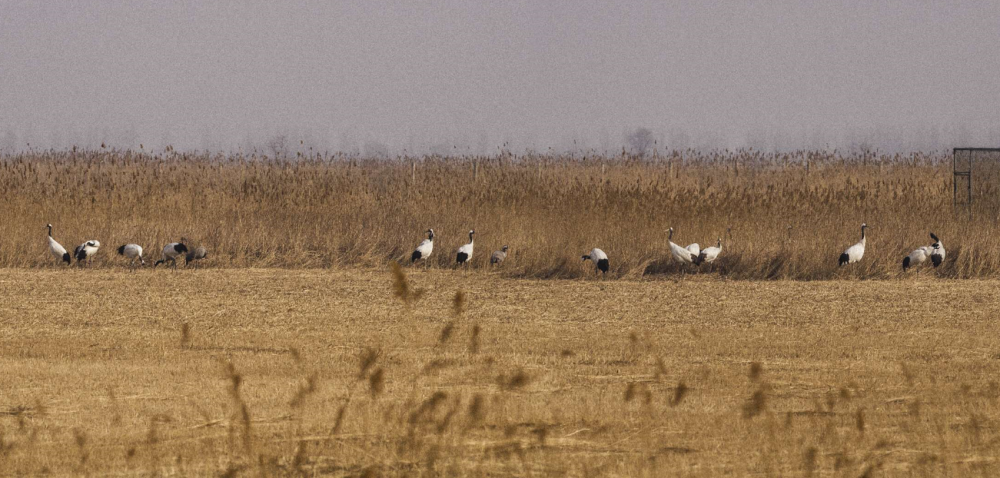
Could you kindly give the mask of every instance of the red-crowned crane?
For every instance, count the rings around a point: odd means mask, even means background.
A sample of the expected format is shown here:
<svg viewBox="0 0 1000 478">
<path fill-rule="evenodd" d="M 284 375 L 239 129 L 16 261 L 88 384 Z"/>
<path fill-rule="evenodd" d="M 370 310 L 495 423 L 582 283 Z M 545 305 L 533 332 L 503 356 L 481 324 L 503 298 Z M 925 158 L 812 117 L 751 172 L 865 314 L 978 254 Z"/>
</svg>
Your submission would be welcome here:
<svg viewBox="0 0 1000 478">
<path fill-rule="evenodd" d="M 841 266 L 857 262 L 861 260 L 864 254 L 865 250 L 866 239 L 865 230 L 867 227 L 866 223 L 861 224 L 861 238 L 859 242 L 851 246 L 842 253 L 839 258 L 839 266 Z"/>
<path fill-rule="evenodd" d="M 82 266 L 85 261 L 88 266 L 91 262 L 93 257 L 98 251 L 100 247 L 100 242 L 96 240 L 91 240 L 82 244 L 75 249 L 74 254 L 77 261 L 77 264 Z"/>
<path fill-rule="evenodd" d="M 59 261 L 65 262 L 68 266 L 71 262 L 71 256 L 62 245 L 55 241 L 52 235 L 52 230 L 53 226 L 51 224 L 47 224 L 48 232 L 48 243 L 51 254 Z"/>
<path fill-rule="evenodd" d="M 470 229 L 469 236 L 469 243 L 465 244 L 458 249 L 456 257 L 456 262 L 461 265 L 464 264 L 467 266 L 472 257 L 474 249 L 474 237 L 475 231 Z"/>
<path fill-rule="evenodd" d="M 697 264 L 710 263 L 716 260 L 722 251 L 722 238 L 718 238 L 716 246 L 706 248 L 701 251 L 697 259 Z M 726 235 L 730 234 L 730 228 L 727 228 Z"/>
<path fill-rule="evenodd" d="M 680 246 L 672 242 L 672 238 L 674 230 L 671 226 L 668 230 L 668 241 L 670 248 L 672 257 L 678 262 L 683 263 L 694 263 L 698 255 L 692 255 L 692 252 L 688 249 Z M 696 246 L 696 244 L 692 244 L 692 246 Z"/>
<path fill-rule="evenodd" d="M 722 250 L 721 238 L 718 238 L 716 246 L 706 248 L 700 251 L 700 253 L 697 259 L 697 264 L 710 263 L 717 259 Z"/>
<path fill-rule="evenodd" d="M 428 238 L 423 240 L 411 254 L 411 264 L 419 260 L 425 260 L 426 265 L 426 259 L 430 256 L 433 251 L 434 229 L 429 229 L 425 232 L 428 234 Z"/>
<path fill-rule="evenodd" d="M 595 266 L 595 273 L 599 271 L 603 274 L 607 273 L 609 269 L 609 260 L 607 254 L 602 250 L 598 248 L 594 248 L 589 254 L 582 256 L 583 261 L 592 260 Z"/>
<path fill-rule="evenodd" d="M 932 245 L 920 247 L 912 252 L 903 259 L 902 264 L 903 271 L 921 264 L 930 259 L 935 267 L 939 266 L 943 261 L 945 254 L 943 246 L 938 238 L 934 233 L 930 233 L 931 238 L 935 241 Z"/>
</svg>

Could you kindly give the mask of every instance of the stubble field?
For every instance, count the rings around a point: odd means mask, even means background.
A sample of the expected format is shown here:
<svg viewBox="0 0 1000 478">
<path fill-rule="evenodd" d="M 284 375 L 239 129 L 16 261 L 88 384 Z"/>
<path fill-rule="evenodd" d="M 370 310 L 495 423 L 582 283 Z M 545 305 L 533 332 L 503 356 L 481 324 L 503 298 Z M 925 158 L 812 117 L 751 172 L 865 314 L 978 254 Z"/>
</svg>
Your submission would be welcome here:
<svg viewBox="0 0 1000 478">
<path fill-rule="evenodd" d="M 1000 294 L 996 281 L 938 279 L 928 272 L 897 281 L 734 281 L 689 276 L 680 280 L 541 280 L 510 278 L 498 273 L 406 269 L 405 278 L 384 268 L 335 270 L 217 269 L 168 271 L 5 269 L 0 274 L 0 468 L 7 474 L 204 476 L 208 475 L 485 476 L 708 476 L 757 474 L 791 476 L 879 476 L 996 475 L 999 455 L 1000 344 L 994 332 Z"/>
</svg>

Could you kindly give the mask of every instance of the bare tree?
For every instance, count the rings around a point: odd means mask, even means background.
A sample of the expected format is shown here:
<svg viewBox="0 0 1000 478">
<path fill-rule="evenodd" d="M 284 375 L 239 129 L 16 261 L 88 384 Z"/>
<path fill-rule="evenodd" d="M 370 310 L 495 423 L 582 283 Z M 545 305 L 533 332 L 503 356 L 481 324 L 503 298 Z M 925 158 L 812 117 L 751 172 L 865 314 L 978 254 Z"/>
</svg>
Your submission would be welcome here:
<svg viewBox="0 0 1000 478">
<path fill-rule="evenodd" d="M 655 143 L 655 139 L 652 131 L 646 128 L 639 128 L 626 136 L 626 143 L 629 149 L 630 153 L 638 157 L 643 157 L 651 151 Z"/>
</svg>

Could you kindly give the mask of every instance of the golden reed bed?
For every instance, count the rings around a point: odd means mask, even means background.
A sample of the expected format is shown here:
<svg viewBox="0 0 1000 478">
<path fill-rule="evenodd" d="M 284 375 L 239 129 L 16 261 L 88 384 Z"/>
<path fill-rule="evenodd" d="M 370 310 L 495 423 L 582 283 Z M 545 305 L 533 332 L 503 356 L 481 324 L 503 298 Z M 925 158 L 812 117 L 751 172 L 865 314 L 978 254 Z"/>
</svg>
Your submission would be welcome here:
<svg viewBox="0 0 1000 478">
<path fill-rule="evenodd" d="M 973 215 L 952 209 L 951 155 L 874 156 L 803 152 L 770 155 L 751 151 L 701 153 L 690 151 L 641 159 L 626 157 L 503 156 L 487 158 L 412 158 L 369 160 L 331 156 L 279 159 L 240 155 L 157 154 L 102 150 L 40 153 L 3 157 L 0 161 L 0 217 L 4 235 L 0 248 L 0 267 L 54 267 L 45 245 L 45 223 L 53 223 L 55 238 L 69 249 L 91 238 L 103 242 L 95 266 L 122 266 L 113 249 L 129 241 L 145 246 L 147 256 L 156 259 L 163 244 L 185 237 L 209 248 L 213 267 L 267 267 L 308 268 L 385 265 L 398 259 L 404 263 L 429 227 L 438 233 L 431 268 L 453 268 L 455 250 L 466 241 L 469 229 L 478 231 L 473 268 L 486 269 L 490 253 L 508 243 L 512 249 L 502 272 L 505 276 L 533 278 L 581 277 L 594 272 L 579 257 L 598 246 L 610 255 L 612 278 L 656 277 L 696 271 L 741 279 L 899 278 L 902 258 L 914 248 L 930 244 L 929 232 L 936 232 L 949 252 L 947 262 L 933 274 L 951 279 L 1000 276 L 1000 240 L 995 233 L 1000 210 L 1000 175 L 988 168 L 979 172 Z M 721 258 L 712 266 L 682 267 L 670 262 L 666 228 L 675 227 L 675 243 L 711 245 L 731 227 Z M 867 248 L 863 262 L 838 269 L 838 254 L 858 240 L 860 223 L 869 224 Z"/>
</svg>

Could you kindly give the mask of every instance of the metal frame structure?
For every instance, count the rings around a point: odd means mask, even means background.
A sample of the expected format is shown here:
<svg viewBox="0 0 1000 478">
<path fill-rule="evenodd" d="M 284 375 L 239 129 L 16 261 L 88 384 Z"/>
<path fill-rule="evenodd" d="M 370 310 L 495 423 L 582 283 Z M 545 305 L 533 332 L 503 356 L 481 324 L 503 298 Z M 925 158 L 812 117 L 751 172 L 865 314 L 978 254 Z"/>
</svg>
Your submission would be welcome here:
<svg viewBox="0 0 1000 478">
<path fill-rule="evenodd" d="M 964 148 L 953 148 L 953 207 L 957 212 L 958 204 L 958 186 L 959 178 L 964 178 L 966 183 L 966 188 L 967 194 L 965 203 L 971 215 L 971 206 L 973 198 L 972 189 L 972 180 L 974 157 L 974 153 L 979 152 L 996 153 L 1000 153 L 1000 148 L 962 147 Z M 959 170 L 959 164 L 958 160 L 961 153 L 967 154 L 968 168 L 963 170 Z"/>
</svg>

